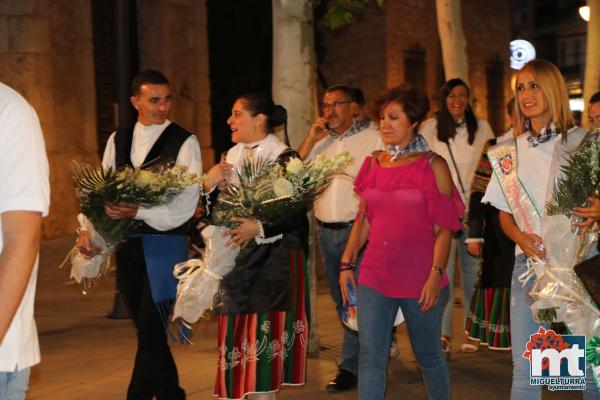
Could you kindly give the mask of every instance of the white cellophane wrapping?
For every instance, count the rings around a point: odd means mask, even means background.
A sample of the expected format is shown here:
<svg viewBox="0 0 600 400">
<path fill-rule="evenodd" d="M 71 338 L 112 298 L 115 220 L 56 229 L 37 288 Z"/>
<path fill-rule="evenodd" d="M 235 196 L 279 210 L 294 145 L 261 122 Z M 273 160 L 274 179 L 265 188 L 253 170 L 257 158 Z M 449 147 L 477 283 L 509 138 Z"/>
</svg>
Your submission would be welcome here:
<svg viewBox="0 0 600 400">
<path fill-rule="evenodd" d="M 547 253 L 545 260 L 539 260 L 532 263 L 535 270 L 536 280 L 530 295 L 536 300 L 531 307 L 534 318 L 538 315 L 539 310 L 551 308 L 556 308 L 556 321 L 562 321 L 567 327 L 570 334 L 579 335 L 585 335 L 587 341 L 600 335 L 600 312 L 589 296 L 585 288 L 573 269 L 576 264 L 589 257 L 597 236 L 597 231 L 589 232 L 583 237 L 575 234 L 571 228 L 571 222 L 567 216 L 563 215 L 545 216 L 543 222 L 543 238 Z M 600 382 L 600 366 L 590 365 L 594 374 L 596 382 Z M 595 351 L 599 352 L 600 348 Z"/>
<path fill-rule="evenodd" d="M 205 251 L 202 259 L 192 259 L 176 265 L 173 274 L 179 281 L 177 288 L 177 296 L 172 319 L 180 318 L 189 323 L 194 323 L 203 315 L 205 311 L 213 307 L 214 297 L 218 291 L 221 278 L 232 270 L 235 264 L 235 259 L 239 252 L 239 247 L 227 247 L 228 236 L 222 235 L 231 229 L 221 226 L 209 225 L 202 232 L 205 244 Z"/>
<path fill-rule="evenodd" d="M 537 310 L 556 307 L 558 313 L 562 315 L 564 311 L 570 303 L 577 303 L 578 307 L 584 307 L 594 314 L 600 315 L 596 307 L 589 297 L 586 290 L 574 271 L 574 265 L 587 258 L 591 248 L 595 241 L 595 233 L 589 233 L 582 237 L 574 233 L 571 228 L 571 222 L 566 215 L 544 216 L 542 226 L 542 235 L 546 251 L 546 256 L 544 260 L 537 260 L 532 262 L 536 277 L 535 283 L 531 293 L 532 297 L 536 300 L 532 307 L 532 311 L 537 315 Z M 559 320 L 563 321 L 558 315 Z"/>
<path fill-rule="evenodd" d="M 80 225 L 80 229 L 85 230 L 89 232 L 91 242 L 94 247 L 98 247 L 102 249 L 101 253 L 91 258 L 87 258 L 79 252 L 77 245 L 75 245 L 70 253 L 71 268 L 70 277 L 81 283 L 83 278 L 93 279 L 103 275 L 104 271 L 108 265 L 108 258 L 112 249 L 106 243 L 102 236 L 96 232 L 92 223 L 83 214 L 79 214 L 78 221 Z"/>
<path fill-rule="evenodd" d="M 595 225 L 583 236 L 579 234 L 579 230 L 575 229 L 569 216 L 561 214 L 549 216 L 544 214 L 541 221 L 541 234 L 546 252 L 546 257 L 542 260 L 536 260 L 531 262 L 535 275 L 535 282 L 530 294 L 535 300 L 531 307 L 534 318 L 537 318 L 538 312 L 543 309 L 554 308 L 556 312 L 555 322 L 564 322 L 570 334 L 585 335 L 587 341 L 596 336 L 600 336 L 600 312 L 575 272 L 574 267 L 580 262 L 589 258 L 595 254 L 595 245 L 598 235 L 598 230 Z M 566 156 L 577 148 L 581 140 L 575 140 L 570 143 L 557 145 L 551 167 L 551 178 L 554 184 L 547 187 L 546 203 L 552 198 L 557 181 L 561 175 L 561 168 L 570 159 Z M 590 365 L 594 374 L 596 383 L 600 381 L 600 366 Z"/>
</svg>

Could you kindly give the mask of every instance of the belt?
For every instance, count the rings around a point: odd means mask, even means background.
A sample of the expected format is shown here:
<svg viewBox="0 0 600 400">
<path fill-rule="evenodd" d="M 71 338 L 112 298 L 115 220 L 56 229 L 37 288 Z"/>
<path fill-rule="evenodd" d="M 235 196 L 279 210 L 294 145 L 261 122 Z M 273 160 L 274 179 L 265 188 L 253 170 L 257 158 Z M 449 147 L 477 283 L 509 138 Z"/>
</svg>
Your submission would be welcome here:
<svg viewBox="0 0 600 400">
<path fill-rule="evenodd" d="M 352 227 L 354 221 L 340 222 L 331 222 L 333 223 L 324 222 L 317 220 L 317 224 L 321 227 L 334 230 L 338 230 L 347 229 Z"/>
</svg>

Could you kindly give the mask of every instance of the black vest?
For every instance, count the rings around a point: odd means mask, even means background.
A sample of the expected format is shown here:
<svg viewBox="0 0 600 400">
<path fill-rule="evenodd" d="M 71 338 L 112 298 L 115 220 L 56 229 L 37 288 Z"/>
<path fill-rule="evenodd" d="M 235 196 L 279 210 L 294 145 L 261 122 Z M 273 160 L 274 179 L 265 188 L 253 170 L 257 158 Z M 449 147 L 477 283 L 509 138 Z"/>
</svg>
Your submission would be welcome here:
<svg viewBox="0 0 600 400">
<path fill-rule="evenodd" d="M 183 144 L 192 134 L 177 124 L 172 122 L 161 134 L 148 153 L 142 164 L 144 169 L 150 168 L 156 165 L 164 165 L 173 166 L 176 162 L 180 149 Z M 133 126 L 130 127 L 118 129 L 114 137 L 115 149 L 115 165 L 118 170 L 127 166 L 133 167 L 131 160 L 131 149 L 133 137 Z M 166 231 L 160 231 L 151 227 L 143 221 L 139 221 L 139 226 L 134 229 L 131 233 L 148 234 L 185 234 L 189 227 L 189 221 L 173 229 Z"/>
</svg>

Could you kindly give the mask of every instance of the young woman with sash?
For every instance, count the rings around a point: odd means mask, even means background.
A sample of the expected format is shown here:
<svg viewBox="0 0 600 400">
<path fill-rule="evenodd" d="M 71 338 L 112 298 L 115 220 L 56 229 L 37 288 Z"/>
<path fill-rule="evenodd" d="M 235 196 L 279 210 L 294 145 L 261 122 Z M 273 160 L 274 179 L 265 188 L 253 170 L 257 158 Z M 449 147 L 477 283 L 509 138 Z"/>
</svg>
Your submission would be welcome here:
<svg viewBox="0 0 600 400">
<path fill-rule="evenodd" d="M 564 156 L 578 147 L 586 132 L 583 128 L 574 127 L 568 101 L 568 95 L 563 77 L 555 65 L 545 60 L 535 59 L 526 64 L 517 75 L 514 90 L 517 101 L 515 134 L 516 138 L 505 142 L 488 151 L 494 174 L 482 200 L 500 210 L 500 223 L 504 233 L 516 243 L 514 268 L 511 282 L 510 325 L 512 345 L 513 372 L 511 394 L 513 400 L 541 399 L 541 387 L 530 385 L 530 361 L 522 357 L 531 335 L 537 332 L 540 325 L 534 321 L 530 307 L 534 300 L 527 294 L 531 291 L 534 279 L 525 279 L 528 273 L 528 259 L 544 258 L 545 250 L 540 231 L 540 221 L 543 214 L 548 191 L 552 190 L 556 170 L 552 171 L 553 160 Z M 599 398 L 591 373 L 587 371 L 587 388 L 583 395 L 586 400 Z"/>
<path fill-rule="evenodd" d="M 464 207 L 444 159 L 430 151 L 423 137 L 416 133 L 419 123 L 428 111 L 429 103 L 426 97 L 418 92 L 401 88 L 394 88 L 382 93 L 375 105 L 375 113 L 379 120 L 381 137 L 388 150 L 377 152 L 365 159 L 355 181 L 355 191 L 360 196 L 361 204 L 340 264 L 340 288 L 345 303 L 351 297 L 349 290 L 356 289 L 360 348 L 358 382 L 359 400 L 384 399 L 387 366 L 391 338 L 389 334 L 400 307 L 406 321 L 411 344 L 422 373 L 428 398 L 447 399 L 450 395 L 448 368 L 439 345 L 442 309 L 448 297 L 448 280 L 445 271 L 452 231 L 460 229 L 460 217 Z M 359 249 L 367 243 L 361 263 L 357 286 L 353 271 Z"/>
<path fill-rule="evenodd" d="M 249 395 L 254 399 L 274 399 L 282 385 L 300 385 L 305 383 L 309 304 L 305 263 L 308 247 L 307 242 L 308 222 L 304 211 L 297 215 L 291 216 L 285 224 L 279 225 L 264 223 L 248 218 L 234 218 L 240 226 L 229 231 L 229 245 L 241 247 L 233 270 L 223 277 L 221 285 L 224 295 L 222 305 L 215 310 L 218 315 L 218 346 L 219 354 L 214 394 L 220 398 L 231 399 L 242 399 Z M 262 158 L 283 162 L 296 154 L 271 133 L 273 128 L 283 123 L 285 108 L 274 105 L 271 99 L 261 94 L 247 94 L 239 97 L 233 105 L 231 116 L 227 120 L 232 132 L 232 141 L 237 144 L 227 152 L 226 159 L 210 170 L 203 189 L 210 191 L 221 182 L 238 183 L 237 170 L 247 158 Z"/>
</svg>

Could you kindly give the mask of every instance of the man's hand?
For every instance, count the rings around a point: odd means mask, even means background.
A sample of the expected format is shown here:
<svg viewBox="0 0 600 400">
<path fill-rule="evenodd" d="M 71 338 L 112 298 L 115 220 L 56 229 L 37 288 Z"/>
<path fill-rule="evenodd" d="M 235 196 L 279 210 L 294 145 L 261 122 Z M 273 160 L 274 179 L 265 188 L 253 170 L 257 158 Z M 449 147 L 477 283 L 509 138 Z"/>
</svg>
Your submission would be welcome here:
<svg viewBox="0 0 600 400">
<path fill-rule="evenodd" d="M 320 117 L 311 125 L 308 136 L 312 139 L 315 143 L 322 139 L 328 135 L 330 130 L 324 117 Z"/>
<path fill-rule="evenodd" d="M 134 219 L 137 214 L 140 205 L 129 203 L 120 203 L 116 204 L 112 203 L 105 203 L 105 211 L 109 218 L 114 219 Z"/>
<path fill-rule="evenodd" d="M 1 214 L 3 247 L 0 256 L 0 313 L 0 343 L 1 343 L 21 302 L 29 281 L 39 249 L 41 230 L 41 213 L 32 211 L 8 211 Z"/>
<path fill-rule="evenodd" d="M 302 144 L 299 146 L 298 151 L 301 159 L 305 160 L 308 156 L 317 142 L 322 139 L 328 135 L 330 130 L 328 126 L 325 118 L 320 117 L 312 124 L 307 135 L 304 140 Z"/>
<path fill-rule="evenodd" d="M 89 231 L 80 231 L 78 235 L 77 244 L 78 244 L 79 252 L 86 258 L 91 258 L 101 253 L 102 249 L 101 248 L 92 246 L 92 244 L 90 236 Z"/>
</svg>

